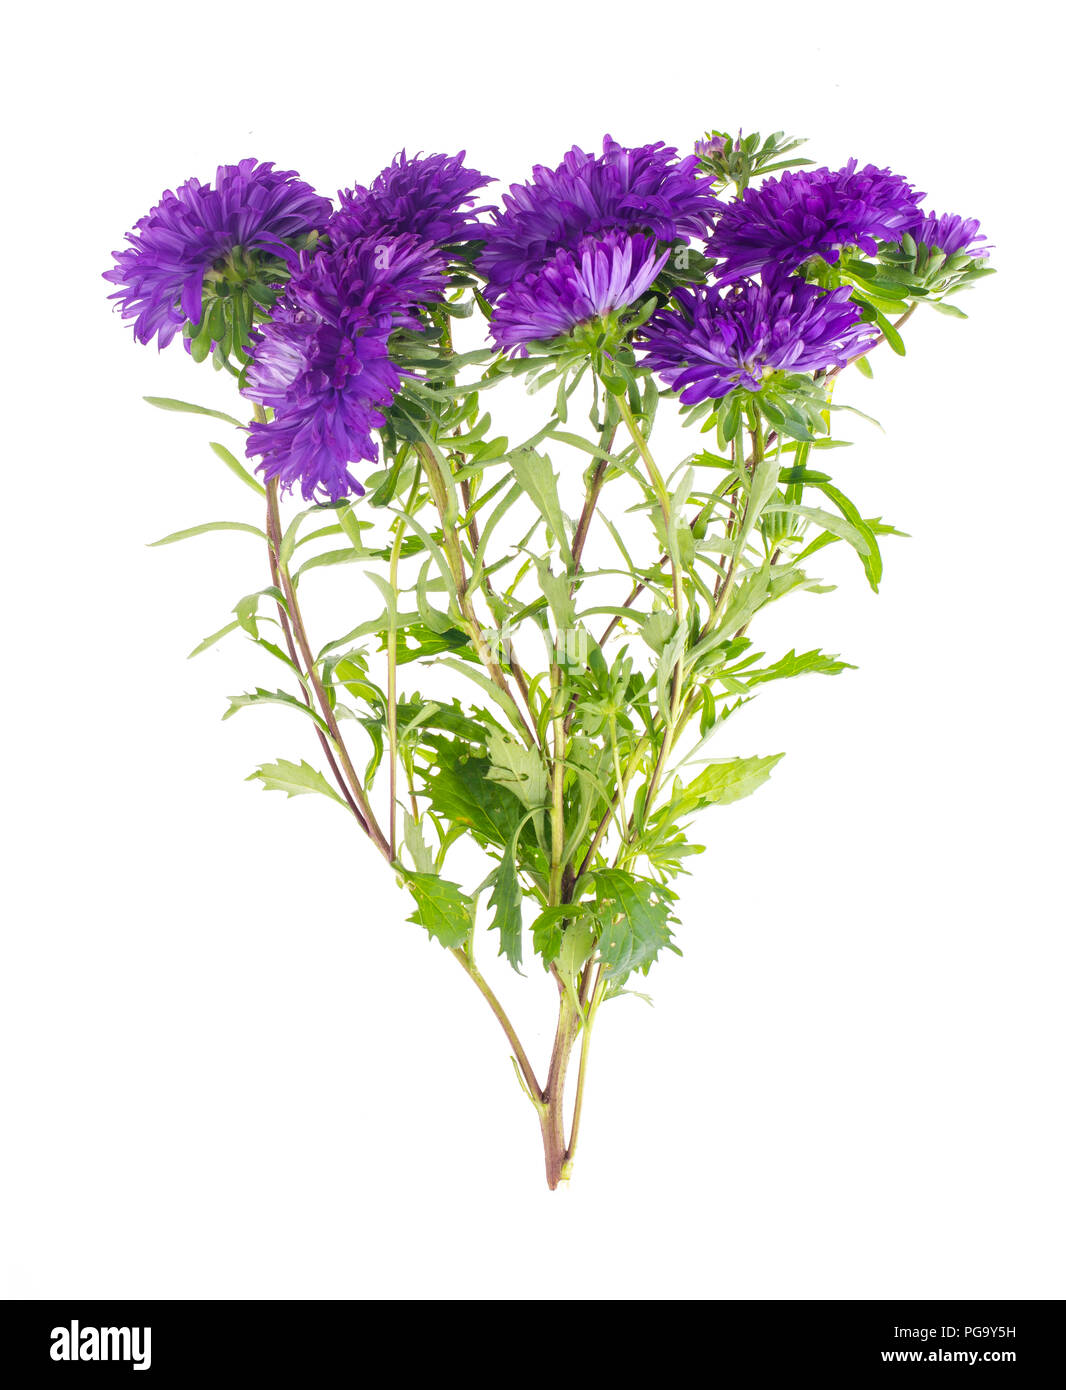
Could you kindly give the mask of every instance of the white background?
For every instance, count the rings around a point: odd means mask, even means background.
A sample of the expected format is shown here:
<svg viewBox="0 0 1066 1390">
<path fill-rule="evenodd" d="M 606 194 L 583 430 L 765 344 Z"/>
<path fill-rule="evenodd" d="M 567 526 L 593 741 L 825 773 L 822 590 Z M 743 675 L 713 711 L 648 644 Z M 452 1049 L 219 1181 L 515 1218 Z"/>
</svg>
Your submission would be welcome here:
<svg viewBox="0 0 1066 1390">
<path fill-rule="evenodd" d="M 1063 1297 L 1061 560 L 1059 286 L 1044 273 L 1062 254 L 1056 18 L 1032 4 L 935 12 L 761 4 L 754 28 L 743 10 L 568 3 L 474 11 L 420 4 L 377 7 L 319 6 L 32 6 L 8 20 L 3 661 L 5 921 L 0 970 L 0 1290 L 10 1296 L 825 1297 Z M 456 151 L 509 182 L 603 136 L 686 145 L 711 125 L 806 134 L 816 160 L 888 163 L 930 192 L 929 206 L 981 217 L 1001 273 L 967 296 L 968 324 L 920 312 L 903 362 L 880 351 L 875 382 L 853 382 L 846 398 L 879 416 L 886 435 L 857 423 L 839 478 L 860 501 L 913 535 L 887 544 L 883 594 L 872 596 L 852 556 L 825 556 L 835 595 L 791 600 L 765 620 L 760 645 L 838 650 L 860 670 L 776 686 L 728 728 L 718 754 L 788 751 L 767 788 L 702 826 L 713 847 L 682 883 L 683 959 L 668 958 L 648 980 L 657 1007 L 623 999 L 600 1014 L 577 1172 L 569 1190 L 546 1193 L 535 1116 L 517 1088 L 501 1032 L 453 961 L 403 920 L 409 909 L 378 859 L 324 800 L 267 795 L 243 779 L 260 760 L 316 754 L 299 720 L 254 710 L 222 725 L 225 697 L 275 674 L 240 640 L 186 664 L 183 655 L 265 576 L 252 538 L 222 535 L 154 551 L 143 543 L 201 519 L 254 517 L 255 503 L 206 449 L 223 427 L 146 408 L 145 393 L 230 403 L 226 383 L 183 356 L 138 348 L 105 299 L 109 252 L 164 188 L 250 154 L 298 170 L 323 192 L 370 179 L 398 148 Z M 498 981 L 542 1067 L 550 1039 L 553 988 L 538 970 Z M 341 603 L 365 602 L 347 570 L 329 570 Z"/>
</svg>

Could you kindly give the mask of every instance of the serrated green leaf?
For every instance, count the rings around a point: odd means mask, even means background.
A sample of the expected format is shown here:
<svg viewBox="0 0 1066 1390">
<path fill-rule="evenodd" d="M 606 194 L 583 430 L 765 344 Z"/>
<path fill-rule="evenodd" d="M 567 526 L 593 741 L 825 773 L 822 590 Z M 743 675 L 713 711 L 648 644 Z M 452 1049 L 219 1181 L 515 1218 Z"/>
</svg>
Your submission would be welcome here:
<svg viewBox="0 0 1066 1390">
<path fill-rule="evenodd" d="M 545 521 L 550 532 L 569 566 L 573 564 L 566 524 L 559 497 L 556 476 L 552 470 L 550 459 L 530 448 L 517 450 L 510 458 L 516 482 L 531 499 Z"/>
<path fill-rule="evenodd" d="M 473 927 L 474 901 L 463 893 L 459 885 L 433 874 L 401 870 L 404 879 L 414 898 L 416 906 L 414 913 L 407 920 L 421 926 L 445 948 L 453 949 L 463 946 Z"/>
<path fill-rule="evenodd" d="M 498 931 L 500 935 L 499 954 L 505 955 L 514 970 L 519 971 L 522 963 L 522 919 L 521 915 L 522 893 L 513 856 L 513 845 L 504 855 L 493 877 L 493 890 L 488 903 L 495 913 L 488 929 Z"/>
<path fill-rule="evenodd" d="M 846 669 L 856 669 L 852 664 L 830 656 L 819 650 L 814 650 L 798 655 L 794 649 L 765 669 L 742 672 L 742 678 L 749 686 L 811 673 L 834 675 Z"/>
<path fill-rule="evenodd" d="M 421 822 L 414 817 L 411 812 L 404 808 L 404 842 L 418 873 L 436 874 L 436 867 L 433 854 L 426 844 Z"/>
<path fill-rule="evenodd" d="M 654 824 L 666 819 L 673 821 L 690 815 L 707 806 L 729 804 L 750 795 L 768 779 L 772 770 L 784 755 L 778 754 L 764 757 L 736 758 L 708 763 L 694 780 L 686 785 L 675 783 L 670 800 L 653 818 Z"/>
<path fill-rule="evenodd" d="M 511 737 L 501 730 L 491 730 L 488 742 L 488 752 L 491 765 L 487 778 L 511 791 L 528 810 L 546 806 L 548 799 L 548 778 L 538 750 Z"/>
<path fill-rule="evenodd" d="M 312 709 L 299 699 L 285 692 L 279 690 L 273 692 L 257 687 L 255 691 L 229 697 L 230 705 L 221 718 L 228 719 L 245 707 L 262 704 L 276 704 L 295 709 L 312 719 L 321 730 L 328 735 L 329 730 L 323 719 Z"/>
<path fill-rule="evenodd" d="M 596 890 L 595 912 L 600 924 L 598 956 L 603 968 L 603 977 L 612 982 L 612 994 L 634 970 L 639 969 L 646 973 L 662 949 L 669 949 L 680 955 L 679 949 L 673 944 L 671 931 L 673 892 L 653 880 L 645 879 L 619 869 L 603 869 L 592 874 Z"/>
<path fill-rule="evenodd" d="M 303 760 L 299 764 L 286 760 L 279 760 L 274 763 L 262 765 L 245 780 L 260 780 L 265 789 L 283 791 L 290 798 L 299 794 L 318 793 L 328 797 L 348 809 L 347 804 L 329 783 L 323 774 Z"/>
</svg>

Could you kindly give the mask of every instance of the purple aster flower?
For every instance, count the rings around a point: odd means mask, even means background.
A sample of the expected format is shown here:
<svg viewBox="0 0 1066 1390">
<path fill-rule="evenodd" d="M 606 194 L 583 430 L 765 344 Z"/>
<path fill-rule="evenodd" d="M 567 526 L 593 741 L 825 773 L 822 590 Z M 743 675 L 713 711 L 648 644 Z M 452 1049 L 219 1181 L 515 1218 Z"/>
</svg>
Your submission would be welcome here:
<svg viewBox="0 0 1066 1390">
<path fill-rule="evenodd" d="M 487 207 L 470 208 L 475 193 L 493 179 L 463 165 L 465 150 L 454 156 L 438 154 L 410 158 L 402 150 L 391 165 L 380 173 L 369 188 L 358 185 L 352 190 L 342 190 L 339 196 L 341 206 L 328 226 L 333 245 L 344 245 L 354 239 L 378 239 L 384 236 L 413 234 L 428 242 L 451 245 L 480 237 L 481 229 L 476 217 Z"/>
<path fill-rule="evenodd" d="M 834 172 L 826 168 L 785 172 L 779 177 L 765 180 L 759 187 L 746 189 L 742 198 L 728 205 L 708 242 L 708 253 L 722 260 L 715 273 L 726 282 L 756 274 L 766 268 L 790 271 L 815 254 L 834 264 L 843 247 L 858 246 L 871 256 L 877 252 L 877 239 L 895 240 L 921 216 L 917 204 L 925 194 L 916 192 L 904 178 L 869 164 L 859 171 L 853 158 L 843 169 Z"/>
<path fill-rule="evenodd" d="M 583 239 L 576 251 L 560 250 L 542 269 L 507 290 L 497 302 L 490 329 L 498 347 L 503 349 L 522 348 L 530 341 L 553 338 L 566 333 L 580 323 L 632 305 L 648 290 L 670 255 L 669 246 L 659 255 L 654 237 L 613 232 L 601 239 L 590 237 Z"/>
<path fill-rule="evenodd" d="M 419 327 L 418 309 L 440 299 L 445 287 L 445 260 L 440 251 L 411 235 L 371 244 L 359 241 L 339 249 L 304 255 L 271 319 L 257 335 L 243 393 L 276 412 L 273 421 L 250 426 L 247 455 L 262 458 L 257 468 L 268 479 L 277 478 L 287 491 L 298 482 L 305 500 L 332 500 L 364 490 L 348 466 L 359 460 L 377 461 L 378 451 L 370 431 L 382 427 L 405 373 L 389 357 L 389 338 L 397 327 Z"/>
<path fill-rule="evenodd" d="M 502 200 L 503 208 L 485 228 L 486 245 L 478 265 L 487 278 L 486 294 L 492 298 L 539 269 L 560 250 L 576 250 L 586 236 L 601 237 L 610 232 L 647 233 L 666 243 L 681 237 L 705 237 L 720 205 L 712 193 L 713 182 L 701 174 L 699 158 L 694 154 L 678 160 L 676 150 L 657 143 L 629 150 L 606 135 L 602 155 L 595 156 L 574 146 L 555 170 L 536 165 L 531 182 L 513 185 Z"/>
<path fill-rule="evenodd" d="M 877 328 L 861 321 L 859 308 L 850 300 L 850 289 L 840 288 L 827 292 L 799 278 L 772 277 L 769 283 L 743 282 L 729 289 L 718 286 L 701 286 L 693 291 L 678 288 L 674 293 L 680 308 L 661 311 L 644 328 L 645 363 L 659 373 L 686 406 L 725 395 L 738 386 L 758 392 L 765 372 L 776 370 L 807 372 L 845 364 L 876 340 Z"/>
<path fill-rule="evenodd" d="M 272 164 L 249 159 L 217 169 L 214 186 L 192 178 L 174 192 L 168 191 L 126 238 L 131 247 L 112 254 L 117 264 L 102 277 L 120 287 L 110 298 L 120 301 L 123 318 L 134 318 L 134 336 L 145 345 L 157 336 L 160 348 L 167 346 L 186 321 L 200 324 L 204 278 L 237 249 L 287 261 L 293 242 L 322 227 L 332 212 L 330 201 L 317 195 L 291 171 L 275 171 Z"/>
<path fill-rule="evenodd" d="M 939 216 L 933 211 L 902 230 L 909 232 L 916 243 L 923 243 L 930 248 L 936 248 L 948 256 L 961 252 L 975 259 L 988 258 L 989 248 L 978 244 L 988 241 L 986 237 L 979 233 L 980 222 L 976 219 L 964 219 L 956 214 Z"/>
</svg>

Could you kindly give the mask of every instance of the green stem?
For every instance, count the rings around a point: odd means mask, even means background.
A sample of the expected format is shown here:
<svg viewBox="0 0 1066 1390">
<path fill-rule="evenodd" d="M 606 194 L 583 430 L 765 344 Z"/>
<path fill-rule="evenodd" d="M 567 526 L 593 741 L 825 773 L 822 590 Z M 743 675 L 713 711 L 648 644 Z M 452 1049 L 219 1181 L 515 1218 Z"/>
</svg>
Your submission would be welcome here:
<svg viewBox="0 0 1066 1390">
<path fill-rule="evenodd" d="M 551 810 L 551 859 L 549 885 L 549 906 L 557 905 L 562 902 L 563 861 L 565 841 L 564 791 L 566 741 L 565 722 L 565 693 L 560 666 L 553 662 L 551 669 L 553 748 L 552 765 Z"/>
<path fill-rule="evenodd" d="M 390 610 L 390 622 L 387 643 L 387 722 L 389 745 L 390 776 L 389 841 L 391 858 L 395 861 L 397 850 L 397 838 L 396 829 L 398 794 L 397 665 L 397 627 L 393 610 Z M 395 599 L 398 588 L 398 576 L 399 562 L 406 525 L 403 515 L 397 518 L 395 535 L 390 557 L 389 581 Z M 417 464 L 407 507 L 409 513 L 413 508 L 420 479 L 420 468 Z"/>
<path fill-rule="evenodd" d="M 647 470 L 650 481 L 658 499 L 668 543 L 671 523 L 671 509 L 669 496 L 664 479 L 653 458 L 645 435 L 639 427 L 625 396 L 619 396 L 617 400 L 618 407 Z M 680 622 L 683 606 L 683 595 L 679 567 L 671 556 L 675 608 Z"/>
<path fill-rule="evenodd" d="M 571 1055 L 581 1024 L 581 1019 L 570 998 L 570 991 L 561 988 L 558 1021 L 547 1083 L 542 1094 L 544 1109 L 541 1114 L 541 1125 L 547 1183 L 550 1190 L 555 1190 L 560 1182 L 569 1176 L 564 1114 L 565 1084 Z"/>
<path fill-rule="evenodd" d="M 451 952 L 480 991 L 505 1032 L 525 1083 L 534 1097 L 542 1097 L 541 1088 L 527 1055 L 508 1016 L 489 985 L 464 949 L 454 947 Z"/>
<path fill-rule="evenodd" d="M 578 1066 L 577 1085 L 570 1136 L 566 1151 L 562 1174 L 564 1179 L 569 1177 L 576 1151 L 579 1133 L 587 1072 L 588 1059 L 593 1023 L 606 988 L 606 982 L 598 977 L 592 993 L 592 997 L 586 1011 Z"/>
<path fill-rule="evenodd" d="M 416 446 L 425 468 L 431 494 L 441 520 L 445 554 L 451 571 L 460 610 L 479 661 L 501 691 L 505 693 L 514 706 L 528 746 L 537 746 L 537 742 L 511 691 L 506 677 L 499 663 L 492 655 L 471 600 L 461 544 L 456 526 L 448 514 L 447 489 L 433 450 L 426 443 Z"/>
</svg>

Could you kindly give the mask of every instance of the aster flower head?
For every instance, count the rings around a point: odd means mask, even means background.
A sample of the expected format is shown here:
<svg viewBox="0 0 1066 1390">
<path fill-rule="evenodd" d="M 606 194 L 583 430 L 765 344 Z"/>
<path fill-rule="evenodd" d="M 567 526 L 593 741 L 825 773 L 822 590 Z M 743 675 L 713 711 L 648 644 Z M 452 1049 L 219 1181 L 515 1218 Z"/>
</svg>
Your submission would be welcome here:
<svg viewBox="0 0 1066 1390">
<path fill-rule="evenodd" d="M 369 187 L 360 186 L 339 192 L 340 207 L 328 227 L 331 240 L 336 247 L 354 240 L 411 234 L 438 245 L 452 245 L 478 238 L 482 232 L 477 218 L 487 207 L 471 207 L 477 191 L 493 180 L 464 164 L 465 150 L 454 156 L 439 154 L 409 158 L 403 150 Z"/>
<path fill-rule="evenodd" d="M 679 393 L 683 405 L 722 397 L 738 387 L 759 392 L 765 375 L 772 371 L 808 372 L 844 364 L 872 344 L 877 335 L 876 327 L 863 322 L 847 287 L 826 292 L 800 278 L 771 277 L 767 283 L 742 282 L 729 289 L 717 285 L 674 291 L 680 308 L 660 311 L 643 330 L 645 362 Z"/>
<path fill-rule="evenodd" d="M 708 253 L 722 260 L 715 273 L 725 283 L 769 270 L 791 271 L 814 255 L 835 264 L 843 247 L 857 246 L 870 255 L 876 254 L 878 239 L 895 240 L 921 216 L 918 206 L 921 197 L 903 177 L 869 164 L 859 171 L 853 158 L 844 168 L 788 171 L 744 192 L 743 197 L 728 205 L 708 242 Z"/>
<path fill-rule="evenodd" d="M 275 411 L 273 421 L 251 425 L 246 453 L 261 460 L 257 469 L 289 490 L 298 483 L 305 500 L 332 501 L 364 490 L 349 465 L 360 460 L 377 461 L 378 450 L 370 432 L 382 427 L 405 373 L 389 356 L 389 340 L 398 327 L 419 327 L 418 309 L 441 298 L 445 285 L 445 260 L 437 249 L 410 235 L 372 244 L 360 241 L 338 249 L 303 257 L 271 319 L 257 335 L 243 393 Z"/>
<path fill-rule="evenodd" d="M 669 247 L 659 254 L 654 237 L 612 232 L 601 238 L 584 237 L 576 251 L 561 250 L 541 269 L 504 292 L 493 312 L 491 332 L 500 349 L 521 349 L 524 356 L 527 342 L 554 338 L 567 333 L 580 324 L 631 306 L 648 290 L 670 255 Z"/>
<path fill-rule="evenodd" d="M 677 150 L 658 143 L 630 149 L 605 136 L 601 156 L 573 147 L 555 169 L 536 165 L 530 182 L 512 185 L 502 199 L 503 207 L 485 228 L 486 244 L 478 265 L 487 278 L 486 295 L 492 300 L 513 284 L 536 272 L 560 250 L 576 251 L 586 236 L 602 237 L 611 232 L 646 233 L 665 243 L 684 237 L 705 237 L 720 205 L 712 192 L 712 181 L 701 175 L 698 155 L 678 159 Z"/>
<path fill-rule="evenodd" d="M 119 287 L 111 297 L 119 302 L 123 318 L 133 318 L 135 339 L 146 344 L 156 337 L 160 348 L 167 346 L 185 323 L 200 325 L 205 281 L 214 276 L 257 279 L 290 258 L 293 246 L 325 224 L 333 207 L 290 171 L 276 171 L 271 163 L 260 163 L 252 158 L 218 168 L 213 185 L 191 178 L 175 192 L 166 191 L 157 205 L 127 235 L 128 247 L 113 254 L 116 265 L 102 277 Z"/>
<path fill-rule="evenodd" d="M 914 241 L 939 250 L 949 257 L 960 252 L 974 259 L 988 258 L 989 248 L 980 244 L 987 242 L 987 238 L 979 233 L 980 223 L 977 219 L 965 219 L 956 214 L 938 216 L 934 211 L 919 218 L 904 230 L 910 234 Z"/>
</svg>

